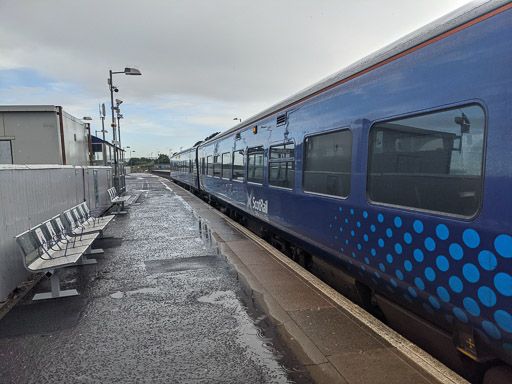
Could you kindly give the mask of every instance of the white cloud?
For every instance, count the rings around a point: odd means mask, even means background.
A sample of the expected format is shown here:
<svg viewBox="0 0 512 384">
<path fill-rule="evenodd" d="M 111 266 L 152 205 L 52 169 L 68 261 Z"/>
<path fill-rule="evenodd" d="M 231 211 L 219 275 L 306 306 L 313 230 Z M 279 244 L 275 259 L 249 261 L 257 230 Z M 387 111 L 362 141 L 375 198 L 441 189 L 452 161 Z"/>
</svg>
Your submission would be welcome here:
<svg viewBox="0 0 512 384">
<path fill-rule="evenodd" d="M 216 130 L 225 130 L 234 125 L 233 117 L 244 119 L 337 71 L 379 48 L 468 1 L 462 0 L 381 1 L 377 0 L 257 0 L 162 0 L 158 1 L 112 0 L 67 1 L 53 0 L 2 0 L 0 4 L 0 69 L 31 68 L 52 81 L 42 86 L 35 84 L 0 89 L 2 103 L 23 104 L 57 104 L 74 114 L 98 117 L 98 103 L 109 103 L 107 80 L 109 69 L 122 70 L 128 65 L 142 70 L 142 76 L 114 75 L 114 82 L 120 89 L 119 97 L 125 101 L 122 107 L 126 120 L 128 138 L 135 141 L 137 132 L 148 134 L 168 138 L 187 146 Z"/>
</svg>

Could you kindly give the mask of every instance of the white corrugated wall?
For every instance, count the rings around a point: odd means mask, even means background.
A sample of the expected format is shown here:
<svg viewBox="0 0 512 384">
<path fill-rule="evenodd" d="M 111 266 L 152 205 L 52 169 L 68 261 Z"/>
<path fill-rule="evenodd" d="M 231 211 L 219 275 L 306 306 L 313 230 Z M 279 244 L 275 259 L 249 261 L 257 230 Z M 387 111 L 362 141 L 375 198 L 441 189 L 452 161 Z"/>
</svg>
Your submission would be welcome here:
<svg viewBox="0 0 512 384">
<path fill-rule="evenodd" d="M 32 227 L 51 218 L 69 208 L 86 200 L 91 209 L 98 210 L 105 208 L 108 203 L 106 190 L 112 184 L 108 179 L 111 175 L 111 169 L 107 167 L 86 167 L 43 165 L 0 165 L 0 300 L 4 298 L 28 276 L 28 272 L 24 269 L 23 262 L 14 237 Z M 97 186 L 94 185 L 94 169 L 97 173 Z M 98 191 L 98 199 L 95 198 Z"/>
</svg>

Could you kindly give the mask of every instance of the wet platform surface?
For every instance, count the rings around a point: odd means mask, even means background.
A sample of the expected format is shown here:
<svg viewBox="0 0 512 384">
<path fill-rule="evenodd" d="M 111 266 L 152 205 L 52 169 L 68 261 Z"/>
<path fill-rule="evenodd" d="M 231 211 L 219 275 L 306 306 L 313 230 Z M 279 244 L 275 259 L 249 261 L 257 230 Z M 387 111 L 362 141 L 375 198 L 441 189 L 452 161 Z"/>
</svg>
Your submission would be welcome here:
<svg viewBox="0 0 512 384">
<path fill-rule="evenodd" d="M 372 330 L 373 319 L 362 323 L 347 309 L 349 305 L 334 292 L 265 244 L 194 196 L 167 180 L 147 174 L 134 174 L 127 178 L 128 193 L 140 194 L 138 201 L 130 206 L 127 215 L 116 217 L 105 233 L 115 238 L 99 241 L 97 246 L 105 249 L 105 254 L 97 257 L 98 265 L 65 268 L 61 277 L 63 289 L 77 288 L 81 296 L 36 302 L 31 301 L 32 294 L 49 290 L 49 280 L 44 278 L 0 320 L 0 383 L 297 383 L 454 383 L 463 381 L 455 375 L 446 374 L 431 361 L 426 368 L 407 357 L 404 351 L 414 351 L 415 347 Z"/>
</svg>

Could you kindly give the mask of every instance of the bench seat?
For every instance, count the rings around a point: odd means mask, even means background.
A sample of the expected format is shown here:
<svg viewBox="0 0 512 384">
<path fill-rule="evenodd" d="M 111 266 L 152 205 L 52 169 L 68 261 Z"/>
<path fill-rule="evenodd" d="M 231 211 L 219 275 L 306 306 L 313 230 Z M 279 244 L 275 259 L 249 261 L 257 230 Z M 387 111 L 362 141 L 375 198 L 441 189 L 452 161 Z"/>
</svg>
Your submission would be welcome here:
<svg viewBox="0 0 512 384">
<path fill-rule="evenodd" d="M 124 203 L 128 201 L 130 198 L 130 196 L 117 196 L 117 192 L 115 187 L 111 187 L 107 191 L 109 195 L 111 204 L 117 206 L 117 211 L 113 212 L 114 215 L 122 214 L 126 214 L 127 213 L 124 209 Z"/>
<path fill-rule="evenodd" d="M 75 289 L 62 291 L 60 287 L 59 270 L 65 267 L 79 265 L 95 264 L 97 260 L 87 259 L 87 255 L 103 253 L 103 249 L 91 249 L 95 240 L 103 236 L 103 231 L 115 216 L 111 215 L 97 218 L 91 215 L 86 203 L 82 203 L 49 220 L 26 231 L 16 237 L 16 241 L 23 255 L 23 262 L 26 269 L 32 273 L 45 272 L 51 281 L 51 292 L 35 294 L 33 300 L 79 295 Z"/>
</svg>

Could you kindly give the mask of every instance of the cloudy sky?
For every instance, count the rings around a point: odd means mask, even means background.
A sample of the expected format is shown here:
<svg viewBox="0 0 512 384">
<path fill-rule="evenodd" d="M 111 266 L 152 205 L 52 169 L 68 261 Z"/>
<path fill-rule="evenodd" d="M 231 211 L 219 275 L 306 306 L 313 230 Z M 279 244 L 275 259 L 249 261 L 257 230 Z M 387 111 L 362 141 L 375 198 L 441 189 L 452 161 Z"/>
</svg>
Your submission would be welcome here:
<svg viewBox="0 0 512 384">
<path fill-rule="evenodd" d="M 101 130 L 98 105 L 106 103 L 108 124 L 110 97 L 107 81 L 109 69 L 120 72 L 126 67 L 138 68 L 143 76 L 114 75 L 114 83 L 120 91 L 114 96 L 123 100 L 121 127 L 122 147 L 130 146 L 134 157 L 179 150 L 190 146 L 214 132 L 228 129 L 237 124 L 234 118 L 245 119 L 341 69 L 410 32 L 469 2 L 464 0 L 125 0 L 0 0 L 0 105 L 40 104 L 60 105 L 69 113 L 79 118 L 92 116 L 92 130 Z"/>
</svg>

